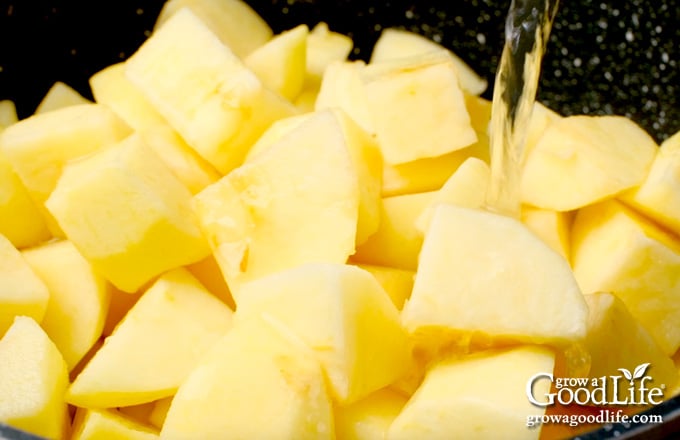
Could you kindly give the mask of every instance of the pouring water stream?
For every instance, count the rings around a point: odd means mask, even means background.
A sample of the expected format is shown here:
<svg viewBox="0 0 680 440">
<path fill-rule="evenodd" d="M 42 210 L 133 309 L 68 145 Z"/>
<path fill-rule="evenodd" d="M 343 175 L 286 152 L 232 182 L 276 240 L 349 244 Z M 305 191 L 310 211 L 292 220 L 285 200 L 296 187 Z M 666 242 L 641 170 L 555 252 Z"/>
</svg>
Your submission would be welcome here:
<svg viewBox="0 0 680 440">
<path fill-rule="evenodd" d="M 519 218 L 520 208 L 519 186 L 521 167 L 523 162 L 525 137 L 535 100 L 541 68 L 541 63 L 559 1 L 555 0 L 512 0 L 505 25 L 505 43 L 495 80 L 491 122 L 491 180 L 486 200 L 487 209 L 502 214 Z"/>
</svg>

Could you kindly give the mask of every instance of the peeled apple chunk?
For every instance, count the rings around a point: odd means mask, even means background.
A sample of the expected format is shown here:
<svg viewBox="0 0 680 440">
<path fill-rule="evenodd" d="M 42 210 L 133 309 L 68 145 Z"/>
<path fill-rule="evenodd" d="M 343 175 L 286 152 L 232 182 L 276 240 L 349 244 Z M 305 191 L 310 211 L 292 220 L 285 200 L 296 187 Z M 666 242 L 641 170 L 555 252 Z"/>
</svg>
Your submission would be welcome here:
<svg viewBox="0 0 680 440">
<path fill-rule="evenodd" d="M 38 106 L 35 112 L 37 114 L 43 113 L 69 106 L 92 103 L 77 92 L 77 91 L 63 82 L 57 81 L 51 87 Z"/>
<path fill-rule="evenodd" d="M 195 195 L 210 184 L 218 180 L 221 176 L 216 170 L 196 153 L 176 132 L 166 125 L 157 125 L 138 132 L 146 145 L 156 153 L 179 180 Z"/>
<path fill-rule="evenodd" d="M 74 426 L 71 440 L 154 440 L 159 438 L 158 433 L 152 429 L 148 427 L 119 415 L 111 411 L 79 408 L 77 410 L 73 425 Z"/>
<path fill-rule="evenodd" d="M 444 54 L 429 53 L 424 55 L 387 62 L 369 65 L 362 72 L 365 91 L 376 137 L 386 162 L 393 165 L 430 157 L 439 156 L 468 146 L 477 141 L 477 136 L 471 124 L 464 97 L 459 85 L 455 69 L 451 60 Z"/>
<path fill-rule="evenodd" d="M 449 331 L 462 335 L 480 334 L 486 337 L 537 343 L 554 343 L 560 345 L 583 338 L 586 331 L 587 308 L 581 292 L 567 261 L 545 244 L 516 219 L 480 210 L 440 204 L 435 210 L 421 250 L 413 291 L 402 312 L 402 322 L 409 332 L 424 338 L 426 345 L 431 334 Z M 440 336 L 438 342 L 444 343 L 445 336 Z"/>
<path fill-rule="evenodd" d="M 406 300 L 410 296 L 413 286 L 415 272 L 410 270 L 405 270 L 382 266 L 366 264 L 357 264 L 358 267 L 371 273 L 374 277 L 388 294 L 397 308 L 401 310 Z"/>
<path fill-rule="evenodd" d="M 481 142 L 477 142 L 467 147 L 436 157 L 421 159 L 397 165 L 386 164 L 383 174 L 382 196 L 384 197 L 433 191 L 440 189 L 463 162 L 472 157 L 489 162 L 489 151 L 488 144 Z"/>
<path fill-rule="evenodd" d="M 326 68 L 314 106 L 317 111 L 329 108 L 340 108 L 368 133 L 374 133 L 372 117 L 369 111 L 368 101 L 362 81 L 362 73 L 366 63 L 362 61 L 335 61 Z"/>
<path fill-rule="evenodd" d="M 17 122 L 18 118 L 15 105 L 13 101 L 9 100 L 0 100 L 0 131 L 9 126 Z"/>
<path fill-rule="evenodd" d="M 526 426 L 527 415 L 543 415 L 544 409 L 532 405 L 527 398 L 526 384 L 534 374 L 553 372 L 555 356 L 549 349 L 537 346 L 521 346 L 505 350 L 483 351 L 461 358 L 444 359 L 431 367 L 421 385 L 389 428 L 386 439 L 393 440 L 434 439 L 504 439 L 527 440 L 539 438 L 540 429 L 531 429 Z M 548 381 L 538 381 L 533 388 L 533 393 L 537 400 L 550 391 Z"/>
<path fill-rule="evenodd" d="M 435 195 L 431 203 L 423 211 L 416 220 L 416 228 L 424 234 L 427 230 L 435 207 L 440 203 L 446 203 L 464 207 L 481 209 L 485 206 L 486 196 L 488 186 L 491 175 L 489 166 L 482 160 L 475 158 L 470 158 L 463 162 L 460 166 L 445 183 L 441 189 Z"/>
<path fill-rule="evenodd" d="M 620 196 L 621 200 L 668 228 L 676 234 L 680 235 L 680 131 L 663 142 L 658 150 L 650 171 L 643 183 L 638 187 L 626 192 Z"/>
<path fill-rule="evenodd" d="M 308 262 L 327 262 L 344 263 L 354 251 L 361 196 L 359 172 L 355 169 L 342 126 L 333 112 L 325 111 L 313 115 L 268 148 L 251 158 L 243 165 L 205 189 L 194 198 L 194 203 L 202 228 L 214 251 L 214 255 L 238 303 L 238 287 L 243 282 Z"/>
<path fill-rule="evenodd" d="M 353 47 L 353 42 L 351 38 L 345 35 L 331 31 L 326 22 L 319 22 L 310 32 L 307 38 L 307 46 L 306 61 L 308 82 L 312 83 L 316 85 L 320 82 L 328 66 L 335 61 L 345 61 L 351 52 Z"/>
<path fill-rule="evenodd" d="M 561 211 L 573 210 L 615 195 L 642 183 L 647 175 L 656 154 L 657 146 L 653 138 L 633 121 L 621 116 L 591 116 L 579 115 L 559 119 L 550 123 L 527 157 L 521 175 L 521 194 L 522 202 L 536 207 Z"/>
<path fill-rule="evenodd" d="M 74 405 L 90 408 L 106 408 L 141 404 L 173 395 L 202 357 L 230 328 L 232 312 L 228 307 L 212 295 L 193 277 L 184 268 L 165 273 L 148 289 L 118 325 L 113 333 L 76 378 L 68 391 L 67 400 Z"/>
<path fill-rule="evenodd" d="M 327 393 L 324 376 L 313 353 L 298 340 L 278 330 L 277 325 L 258 317 L 249 322 L 236 319 L 233 328 L 225 335 L 183 383 L 174 397 L 162 428 L 161 436 L 164 440 L 213 439 L 228 438 L 234 440 L 264 439 L 269 440 L 331 440 L 335 438 L 331 402 Z"/>
<path fill-rule="evenodd" d="M 14 322 L 15 317 L 20 316 L 30 317 L 39 323 L 43 319 L 49 299 L 49 291 L 43 282 L 35 273 L 20 253 L 7 238 L 0 234 L 0 338 Z"/>
<path fill-rule="evenodd" d="M 136 130 L 142 130 L 150 126 L 166 123 L 165 119 L 159 114 L 142 93 L 125 75 L 125 63 L 121 62 L 106 67 L 90 77 L 89 84 L 96 102 L 107 106 L 131 127 Z"/>
<path fill-rule="evenodd" d="M 648 373 L 653 378 L 652 386 L 657 387 L 662 386 L 669 390 L 677 383 L 680 377 L 672 359 L 664 353 L 649 333 L 644 328 L 630 313 L 623 302 L 611 293 L 599 292 L 591 294 L 586 294 L 585 298 L 589 308 L 588 328 L 584 346 L 590 354 L 591 363 L 589 377 L 594 378 L 619 375 L 619 368 L 625 368 L 632 372 L 641 364 L 650 363 Z M 614 351 L 611 347 L 618 347 Z"/>
<path fill-rule="evenodd" d="M 59 351 L 42 329 L 32 318 L 21 316 L 15 319 L 13 324 L 0 341 L 0 422 L 50 439 L 61 439 L 65 426 L 67 406 L 64 400 L 64 394 L 69 382 L 67 367 Z"/>
<path fill-rule="evenodd" d="M 176 12 L 186 7 L 202 21 L 220 40 L 223 44 L 231 48 L 237 56 L 243 58 L 271 39 L 273 33 L 268 24 L 245 2 L 241 0 L 168 0 L 164 4 L 155 24 L 154 32 L 158 31 Z"/>
<path fill-rule="evenodd" d="M 50 238 L 51 235 L 41 211 L 36 206 L 25 187 L 2 152 L 0 152 L 0 233 L 10 240 L 14 246 L 21 248 L 35 245 Z"/>
<path fill-rule="evenodd" d="M 144 143 L 137 134 L 99 152 L 67 165 L 46 205 L 69 239 L 100 273 L 119 289 L 132 293 L 154 277 L 169 269 L 198 261 L 209 255 L 209 248 L 199 228 L 197 219 L 191 207 L 191 193 Z"/>
<path fill-rule="evenodd" d="M 253 71 L 262 81 L 265 86 L 289 100 L 295 99 L 300 93 L 304 84 L 306 71 L 306 55 L 309 30 L 306 25 L 300 25 L 294 28 L 277 35 L 271 40 L 258 48 L 244 60 L 245 65 Z"/>
<path fill-rule="evenodd" d="M 357 247 L 356 252 L 352 257 L 353 261 L 364 263 L 387 266 L 407 270 L 416 270 L 423 239 L 422 233 L 417 229 L 416 224 L 418 218 L 432 202 L 436 196 L 436 192 L 424 192 L 426 193 L 407 194 L 384 198 L 380 215 L 380 224 L 377 231 L 364 243 Z"/>
<path fill-rule="evenodd" d="M 297 110 L 284 99 L 266 88 L 253 72 L 246 68 L 242 61 L 188 8 L 183 8 L 170 17 L 162 27 L 152 34 L 126 62 L 125 74 L 155 108 L 198 154 L 224 174 L 241 164 L 249 148 L 268 126 L 277 119 L 293 115 Z"/>
<path fill-rule="evenodd" d="M 680 249 L 680 242 L 677 237 L 660 228 L 618 201 L 610 200 L 578 210 L 572 228 L 572 265 L 576 279 L 584 293 L 611 292 L 623 301 L 629 311 L 654 338 L 666 355 L 672 355 L 680 346 Z"/>
<path fill-rule="evenodd" d="M 392 60 L 415 55 L 419 55 L 430 52 L 442 51 L 448 54 L 454 63 L 461 88 L 466 92 L 475 95 L 480 95 L 487 89 L 487 82 L 477 74 L 461 59 L 456 55 L 433 41 L 423 36 L 410 31 L 394 28 L 387 28 L 382 31 L 372 51 L 370 62 L 375 63 L 388 60 Z"/>
<path fill-rule="evenodd" d="M 49 219 L 48 224 L 53 234 L 63 236 L 57 225 L 44 208 L 43 204 L 54 189 L 65 165 L 71 160 L 88 155 L 109 144 L 115 143 L 131 133 L 130 128 L 107 107 L 97 104 L 82 104 L 59 109 L 27 118 L 5 129 L 0 135 L 0 153 L 5 155 L 38 207 Z"/>
<path fill-rule="evenodd" d="M 273 123 L 251 148 L 245 162 L 250 163 L 259 153 L 268 149 L 306 121 L 313 121 L 317 126 L 321 125 L 330 111 L 342 130 L 344 139 L 358 179 L 360 193 L 359 210 L 356 237 L 356 243 L 361 244 L 377 231 L 380 221 L 380 209 L 382 204 L 380 199 L 383 165 L 381 154 L 379 148 L 373 138 L 343 111 L 337 108 L 329 110 L 313 112 L 283 119 Z"/>
<path fill-rule="evenodd" d="M 370 273 L 354 266 L 339 264 L 308 264 L 255 280 L 242 286 L 237 301 L 237 308 L 240 319 L 254 319 L 258 316 L 266 316 L 282 325 L 307 344 L 318 358 L 329 379 L 332 394 L 338 402 L 348 403 L 390 384 L 404 374 L 410 354 L 408 338 L 401 326 L 398 312 L 388 295 Z"/>
<path fill-rule="evenodd" d="M 46 311 L 41 326 L 59 349 L 70 372 L 86 354 L 98 339 L 102 333 L 110 302 L 112 288 L 106 280 L 94 270 L 93 266 L 82 256 L 71 242 L 65 240 L 50 243 L 23 251 L 23 256 L 33 270 L 46 285 L 50 293 Z"/>
<path fill-rule="evenodd" d="M 554 250 L 558 252 L 569 261 L 570 249 L 570 235 L 571 221 L 573 217 L 571 212 L 562 212 L 546 209 L 535 208 L 526 205 L 521 207 L 520 217 L 522 222 L 533 232 Z"/>
</svg>

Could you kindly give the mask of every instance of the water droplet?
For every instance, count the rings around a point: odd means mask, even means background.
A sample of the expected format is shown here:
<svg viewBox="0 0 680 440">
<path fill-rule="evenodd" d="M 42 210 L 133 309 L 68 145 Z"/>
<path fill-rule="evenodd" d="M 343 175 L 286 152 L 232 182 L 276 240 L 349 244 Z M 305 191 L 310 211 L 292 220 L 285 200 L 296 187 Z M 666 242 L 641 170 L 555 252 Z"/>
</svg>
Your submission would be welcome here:
<svg viewBox="0 0 680 440">
<path fill-rule="evenodd" d="M 581 58 L 576 57 L 573 61 L 574 66 L 576 67 L 580 67 L 582 65 L 582 61 Z"/>
<path fill-rule="evenodd" d="M 633 32 L 629 29 L 630 30 L 627 30 L 625 34 L 625 38 L 628 42 L 632 42 L 634 40 L 634 36 Z"/>
<path fill-rule="evenodd" d="M 476 38 L 480 45 L 484 45 L 486 42 L 486 38 L 485 34 L 481 33 L 478 33 L 476 36 Z"/>
<path fill-rule="evenodd" d="M 413 19 L 414 15 L 413 11 L 411 10 L 407 10 L 405 13 L 405 17 L 408 19 Z"/>
</svg>

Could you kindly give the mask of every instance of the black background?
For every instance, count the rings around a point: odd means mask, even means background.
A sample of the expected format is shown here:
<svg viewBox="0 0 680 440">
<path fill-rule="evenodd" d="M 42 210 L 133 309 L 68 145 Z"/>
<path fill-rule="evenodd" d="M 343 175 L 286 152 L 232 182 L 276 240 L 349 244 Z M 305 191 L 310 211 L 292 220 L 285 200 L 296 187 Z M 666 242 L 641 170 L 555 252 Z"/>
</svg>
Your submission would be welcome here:
<svg viewBox="0 0 680 440">
<path fill-rule="evenodd" d="M 539 91 L 539 99 L 563 114 L 619 114 L 631 117 L 646 128 L 658 141 L 680 130 L 680 5 L 678 0 L 654 1 L 635 0 L 563 1 L 550 40 Z M 16 102 L 21 118 L 30 115 L 53 82 L 59 79 L 74 87 L 90 99 L 87 78 L 102 68 L 126 58 L 133 53 L 150 32 L 163 0 L 82 1 L 78 0 L 0 0 L 0 99 L 10 98 Z M 267 20 L 277 33 L 304 22 L 312 26 L 322 20 L 330 24 L 331 29 L 351 35 L 357 45 L 351 57 L 367 59 L 381 28 L 399 26 L 427 35 L 452 49 L 492 83 L 503 40 L 504 17 L 510 1 L 470 0 L 396 0 L 386 1 L 354 0 L 250 0 L 250 4 Z"/>
</svg>

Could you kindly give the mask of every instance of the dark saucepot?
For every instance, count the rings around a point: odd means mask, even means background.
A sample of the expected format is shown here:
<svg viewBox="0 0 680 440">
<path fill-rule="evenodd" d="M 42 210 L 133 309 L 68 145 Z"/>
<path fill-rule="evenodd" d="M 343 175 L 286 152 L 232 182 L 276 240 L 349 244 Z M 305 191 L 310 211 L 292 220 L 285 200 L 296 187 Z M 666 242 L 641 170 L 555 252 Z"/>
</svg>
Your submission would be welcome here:
<svg viewBox="0 0 680 440">
<path fill-rule="evenodd" d="M 659 142 L 680 130 L 680 3 L 674 0 L 658 2 L 602 0 L 595 2 L 562 2 L 548 46 L 538 96 L 541 101 L 562 114 L 618 114 L 630 117 L 644 127 Z M 131 55 L 148 35 L 164 0 L 120 0 L 116 2 L 92 2 L 76 0 L 31 1 L 23 0 L 0 0 L 0 99 L 13 99 L 21 118 L 29 116 L 56 79 L 67 83 L 88 98 L 92 98 L 87 81 L 92 74 Z M 320 21 L 326 21 L 332 30 L 350 35 L 356 43 L 352 58 L 368 59 L 372 46 L 382 29 L 396 26 L 419 32 L 452 49 L 492 84 L 502 45 L 504 20 L 510 1 L 474 0 L 381 1 L 361 0 L 249 0 L 249 4 L 279 33 L 303 22 L 311 26 Z M 651 409 L 649 413 L 662 414 L 665 422 L 660 425 L 610 425 L 577 438 L 583 439 L 632 438 L 680 438 L 680 396 Z M 0 439 L 18 440 L 35 438 L 0 425 Z M 491 98 L 491 86 L 484 96 Z"/>
</svg>

